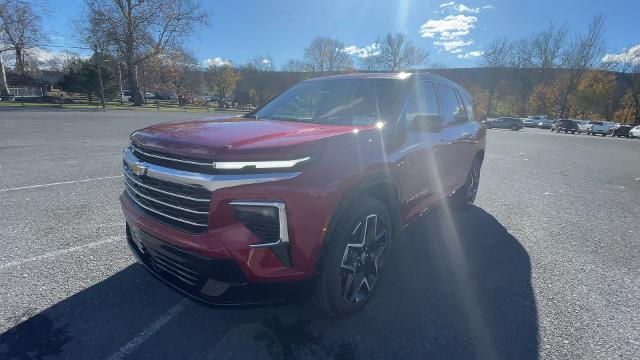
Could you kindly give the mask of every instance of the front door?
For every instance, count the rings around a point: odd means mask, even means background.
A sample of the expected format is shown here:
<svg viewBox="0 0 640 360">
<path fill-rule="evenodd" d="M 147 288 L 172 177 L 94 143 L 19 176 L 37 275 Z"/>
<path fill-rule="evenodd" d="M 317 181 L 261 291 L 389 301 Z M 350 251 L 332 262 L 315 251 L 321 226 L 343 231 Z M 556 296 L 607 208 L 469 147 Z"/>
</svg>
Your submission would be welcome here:
<svg viewBox="0 0 640 360">
<path fill-rule="evenodd" d="M 416 84 L 410 93 L 401 116 L 400 128 L 404 131 L 404 144 L 398 148 L 397 173 L 399 178 L 402 210 L 405 219 L 411 218 L 425 209 L 434 201 L 441 197 L 445 188 L 444 173 L 444 166 L 442 157 L 444 144 L 442 133 L 415 132 L 410 130 L 409 124 L 416 115 L 437 115 L 439 112 L 433 82 L 425 81 Z"/>
</svg>

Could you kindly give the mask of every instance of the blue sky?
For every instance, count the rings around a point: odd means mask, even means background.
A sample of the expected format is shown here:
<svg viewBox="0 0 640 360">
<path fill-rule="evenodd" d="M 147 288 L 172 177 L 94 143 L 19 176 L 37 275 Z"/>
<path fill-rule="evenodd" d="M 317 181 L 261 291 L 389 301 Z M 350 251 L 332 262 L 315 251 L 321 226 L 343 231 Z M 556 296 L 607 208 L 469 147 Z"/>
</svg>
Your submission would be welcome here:
<svg viewBox="0 0 640 360">
<path fill-rule="evenodd" d="M 428 62 L 443 63 L 451 67 L 475 67 L 484 45 L 497 36 L 506 36 L 513 39 L 523 37 L 543 28 L 548 22 L 565 23 L 573 30 L 583 31 L 592 17 L 602 13 L 606 19 L 606 36 L 608 53 L 620 53 L 626 48 L 640 44 L 640 31 L 637 24 L 640 11 L 640 0 L 541 0 L 531 1 L 497 0 L 432 1 L 424 0 L 372 0 L 366 1 L 344 0 L 280 0 L 262 1 L 236 0 L 226 1 L 201 1 L 211 14 L 210 27 L 202 29 L 185 44 L 201 62 L 227 60 L 240 64 L 248 62 L 258 54 L 270 54 L 278 68 L 288 60 L 301 58 L 304 49 L 315 36 L 328 36 L 340 39 L 355 56 L 376 50 L 370 46 L 378 36 L 388 32 L 404 32 L 430 53 Z M 75 42 L 70 38 L 71 21 L 80 15 L 84 0 L 49 0 L 45 26 L 51 33 L 51 44 L 70 45 Z"/>
</svg>

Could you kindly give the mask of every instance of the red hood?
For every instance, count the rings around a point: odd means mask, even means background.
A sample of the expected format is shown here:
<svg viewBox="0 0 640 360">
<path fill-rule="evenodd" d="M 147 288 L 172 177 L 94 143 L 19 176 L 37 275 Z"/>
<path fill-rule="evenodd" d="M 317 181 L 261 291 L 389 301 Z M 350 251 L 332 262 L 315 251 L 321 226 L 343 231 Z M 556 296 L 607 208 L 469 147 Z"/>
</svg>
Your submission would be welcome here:
<svg viewBox="0 0 640 360">
<path fill-rule="evenodd" d="M 237 117 L 225 117 L 194 121 L 157 124 L 134 132 L 131 137 L 132 141 L 147 148 L 161 152 L 185 156 L 217 160 L 226 159 L 252 159 L 256 160 L 267 159 L 291 159 L 320 152 L 326 149 L 345 146 L 366 138 L 369 131 L 359 132 L 368 129 L 372 131 L 375 127 L 323 125 L 271 120 L 259 120 Z"/>
</svg>

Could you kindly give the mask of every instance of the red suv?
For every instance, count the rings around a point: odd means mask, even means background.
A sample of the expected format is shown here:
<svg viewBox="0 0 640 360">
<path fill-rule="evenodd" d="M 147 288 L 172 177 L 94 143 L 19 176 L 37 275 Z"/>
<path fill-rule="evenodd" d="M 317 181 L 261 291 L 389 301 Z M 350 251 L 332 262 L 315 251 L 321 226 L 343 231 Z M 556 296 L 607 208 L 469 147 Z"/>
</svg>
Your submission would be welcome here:
<svg viewBox="0 0 640 360">
<path fill-rule="evenodd" d="M 440 200 L 448 197 L 449 203 L 461 208 L 471 206 L 476 196 L 487 132 L 474 119 L 469 94 L 455 83 L 433 74 L 393 74 L 362 74 L 326 77 L 300 82 L 251 114 L 239 117 L 219 117 L 196 121 L 159 124 L 134 132 L 123 154 L 125 189 L 120 201 L 126 218 L 128 243 L 138 260 L 156 277 L 177 290 L 201 302 L 216 305 L 263 304 L 287 299 L 312 285 L 316 302 L 331 315 L 344 315 L 360 309 L 374 293 L 395 232 Z"/>
</svg>

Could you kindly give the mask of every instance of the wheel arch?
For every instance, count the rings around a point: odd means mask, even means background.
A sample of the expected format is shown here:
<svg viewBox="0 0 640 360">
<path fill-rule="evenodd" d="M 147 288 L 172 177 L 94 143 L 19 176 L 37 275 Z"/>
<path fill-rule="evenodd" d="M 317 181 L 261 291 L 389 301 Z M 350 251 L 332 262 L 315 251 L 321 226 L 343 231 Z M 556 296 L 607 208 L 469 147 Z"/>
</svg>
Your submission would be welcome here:
<svg viewBox="0 0 640 360">
<path fill-rule="evenodd" d="M 380 201 L 386 206 L 391 218 L 391 229 L 392 237 L 400 228 L 400 222 L 398 188 L 397 183 L 392 179 L 390 175 L 380 172 L 368 176 L 358 181 L 345 190 L 345 194 L 339 202 L 332 214 L 329 223 L 326 234 L 323 240 L 321 253 L 316 262 L 316 273 L 321 272 L 327 250 L 330 246 L 339 221 L 346 213 L 352 203 L 363 196 L 369 196 L 375 198 Z"/>
</svg>

